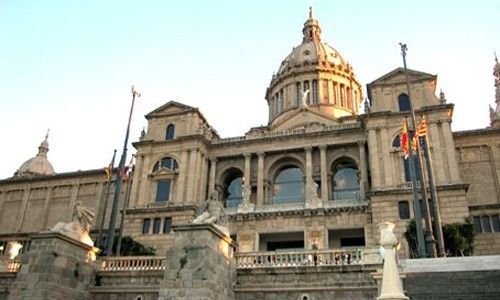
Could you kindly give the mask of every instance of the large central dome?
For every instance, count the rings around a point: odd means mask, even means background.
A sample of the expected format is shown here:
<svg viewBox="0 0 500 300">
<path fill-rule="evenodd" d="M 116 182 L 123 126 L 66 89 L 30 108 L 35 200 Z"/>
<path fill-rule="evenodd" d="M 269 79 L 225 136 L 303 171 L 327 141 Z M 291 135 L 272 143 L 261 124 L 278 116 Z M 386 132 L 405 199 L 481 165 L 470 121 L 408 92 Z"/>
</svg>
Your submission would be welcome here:
<svg viewBox="0 0 500 300">
<path fill-rule="evenodd" d="M 273 76 L 265 97 L 269 106 L 269 124 L 272 124 L 290 112 L 298 109 L 307 108 L 333 119 L 357 114 L 359 105 L 362 99 L 361 85 L 356 79 L 351 65 L 345 61 L 338 51 L 326 43 L 321 41 L 321 28 L 318 21 L 313 16 L 312 8 L 302 30 L 303 36 L 302 43 L 296 47 L 292 51 L 282 62 L 277 72 Z"/>
</svg>

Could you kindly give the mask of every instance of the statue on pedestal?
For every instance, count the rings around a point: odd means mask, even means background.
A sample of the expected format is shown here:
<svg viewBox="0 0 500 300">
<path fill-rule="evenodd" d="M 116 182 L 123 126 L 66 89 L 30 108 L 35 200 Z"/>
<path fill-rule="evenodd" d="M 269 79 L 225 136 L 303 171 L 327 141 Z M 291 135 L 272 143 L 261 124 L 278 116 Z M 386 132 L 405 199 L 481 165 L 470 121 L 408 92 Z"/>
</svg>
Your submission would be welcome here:
<svg viewBox="0 0 500 300">
<path fill-rule="evenodd" d="M 82 205 L 81 201 L 77 201 L 74 208 L 73 215 L 72 215 L 74 220 L 75 216 L 77 220 L 69 223 L 62 222 L 58 222 L 54 227 L 49 230 L 57 232 L 79 241 L 83 243 L 93 247 L 94 243 L 90 237 L 89 234 L 92 222 L 96 214 L 90 209 Z"/>
<path fill-rule="evenodd" d="M 229 231 L 227 228 L 227 216 L 225 213 L 224 208 L 222 204 L 218 199 L 216 191 L 211 191 L 209 198 L 205 202 L 203 209 L 203 213 L 197 216 L 191 223 L 194 224 L 213 224 L 226 235 L 229 236 Z"/>
</svg>

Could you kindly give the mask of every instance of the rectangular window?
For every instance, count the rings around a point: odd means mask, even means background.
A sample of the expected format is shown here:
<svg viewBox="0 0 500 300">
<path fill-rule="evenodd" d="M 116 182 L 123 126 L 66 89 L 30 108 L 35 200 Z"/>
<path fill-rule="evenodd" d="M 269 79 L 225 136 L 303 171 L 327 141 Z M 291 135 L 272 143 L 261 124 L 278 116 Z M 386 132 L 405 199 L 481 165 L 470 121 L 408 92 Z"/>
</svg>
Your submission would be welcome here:
<svg viewBox="0 0 500 300">
<path fill-rule="evenodd" d="M 479 216 L 474 216 L 473 220 L 474 222 L 474 229 L 475 233 L 482 233 L 481 224 L 481 220 Z"/>
<path fill-rule="evenodd" d="M 161 224 L 161 220 L 160 218 L 156 218 L 154 219 L 153 230 L 153 234 L 159 234 L 160 232 Z"/>
<path fill-rule="evenodd" d="M 492 232 L 490 223 L 490 219 L 489 216 L 482 216 L 482 226 L 483 232 L 488 233 Z"/>
<path fill-rule="evenodd" d="M 317 80 L 313 80 L 312 83 L 312 100 L 313 98 L 312 103 L 314 104 L 318 104 L 318 84 Z"/>
<path fill-rule="evenodd" d="M 171 184 L 170 180 L 161 180 L 157 182 L 157 189 L 156 198 L 156 202 L 165 202 L 169 200 L 170 190 L 170 184 Z"/>
<path fill-rule="evenodd" d="M 143 234 L 149 234 L 150 229 L 150 225 L 151 221 L 150 219 L 143 219 L 142 235 Z"/>
<path fill-rule="evenodd" d="M 410 218 L 410 214 L 409 205 L 408 201 L 399 201 L 398 205 L 399 211 L 399 218 L 405 220 Z"/>
<path fill-rule="evenodd" d="M 491 217 L 492 224 L 493 226 L 493 231 L 496 232 L 500 232 L 500 226 L 499 215 L 494 215 L 492 216 Z"/>
<path fill-rule="evenodd" d="M 171 232 L 172 224 L 172 218 L 168 217 L 164 219 L 163 233 L 169 233 Z"/>
</svg>

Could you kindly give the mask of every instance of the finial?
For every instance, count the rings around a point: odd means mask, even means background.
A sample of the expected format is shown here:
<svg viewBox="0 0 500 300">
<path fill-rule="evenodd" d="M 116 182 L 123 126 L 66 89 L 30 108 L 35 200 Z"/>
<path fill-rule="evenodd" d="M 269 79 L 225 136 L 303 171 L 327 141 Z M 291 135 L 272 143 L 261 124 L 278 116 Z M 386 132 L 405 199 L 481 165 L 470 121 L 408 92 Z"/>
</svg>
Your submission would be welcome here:
<svg viewBox="0 0 500 300">
<path fill-rule="evenodd" d="M 48 139 L 49 135 L 50 129 L 47 129 L 47 131 L 45 139 Z"/>
<path fill-rule="evenodd" d="M 500 63 L 498 61 L 497 55 L 495 49 L 494 51 L 494 55 L 496 64 Z"/>
<path fill-rule="evenodd" d="M 313 11 L 312 6 L 309 6 L 309 19 L 313 19 Z"/>
</svg>

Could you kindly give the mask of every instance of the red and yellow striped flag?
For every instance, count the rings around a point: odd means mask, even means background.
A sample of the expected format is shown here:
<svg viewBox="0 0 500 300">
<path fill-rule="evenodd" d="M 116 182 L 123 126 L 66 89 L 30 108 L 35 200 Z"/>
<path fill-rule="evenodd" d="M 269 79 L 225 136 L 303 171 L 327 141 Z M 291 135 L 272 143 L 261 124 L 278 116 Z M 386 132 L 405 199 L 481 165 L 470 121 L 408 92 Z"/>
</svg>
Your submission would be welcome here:
<svg viewBox="0 0 500 300">
<path fill-rule="evenodd" d="M 409 143 L 407 126 L 407 122 L 406 117 L 403 123 L 403 128 L 402 133 L 400 137 L 400 140 L 401 148 L 404 154 L 404 158 L 407 159 L 409 155 Z"/>
<path fill-rule="evenodd" d="M 422 117 L 417 130 L 413 138 L 412 145 L 414 150 L 416 151 L 419 144 L 419 138 L 427 136 L 427 123 L 424 117 Z"/>
</svg>

